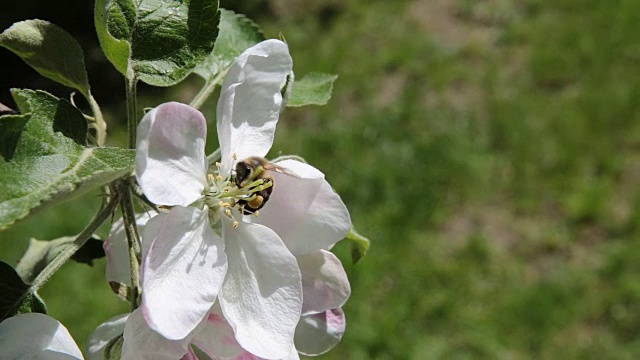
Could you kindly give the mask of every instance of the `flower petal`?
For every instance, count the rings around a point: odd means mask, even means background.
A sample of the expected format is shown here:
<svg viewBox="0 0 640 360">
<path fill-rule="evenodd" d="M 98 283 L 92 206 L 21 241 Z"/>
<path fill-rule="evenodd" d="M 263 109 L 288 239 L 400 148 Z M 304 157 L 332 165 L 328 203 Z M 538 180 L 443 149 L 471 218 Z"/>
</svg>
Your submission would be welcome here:
<svg viewBox="0 0 640 360">
<path fill-rule="evenodd" d="M 238 356 L 245 351 L 235 339 L 233 330 L 225 318 L 218 303 L 216 303 L 209 314 L 205 326 L 192 338 L 192 343 L 213 359 L 221 357 L 226 358 Z"/>
<path fill-rule="evenodd" d="M 206 172 L 206 161 L 204 150 L 207 131 L 205 118 L 199 111 L 187 105 L 174 102 L 170 102 L 158 106 L 147 113 L 139 124 L 138 129 L 136 164 L 136 177 L 145 195 L 154 203 L 165 205 L 189 205 L 200 197 L 203 190 L 207 187 Z"/>
<path fill-rule="evenodd" d="M 327 310 L 338 308 L 344 305 L 351 293 L 350 285 L 345 271 L 339 259 L 331 252 L 325 250 L 321 250 L 315 253 L 303 254 L 296 256 L 302 276 L 302 282 L 304 299 L 302 310 L 303 315 L 323 312 Z"/>
<path fill-rule="evenodd" d="M 108 237 L 103 243 L 103 248 L 105 252 L 107 261 L 106 270 L 106 277 L 109 282 L 119 282 L 131 286 L 131 281 L 129 255 L 128 244 L 122 218 L 113 223 Z M 136 215 L 136 222 L 140 233 L 149 219 L 157 214 L 154 210 Z"/>
<path fill-rule="evenodd" d="M 351 221 L 347 208 L 325 179 L 323 174 L 312 166 L 293 160 L 286 160 L 276 163 L 297 176 L 273 172 L 274 180 L 273 191 L 267 203 L 260 212 L 260 216 L 253 221 L 267 226 L 275 231 L 282 239 L 293 254 L 307 253 L 329 248 L 338 241 L 343 239 L 351 227 Z"/>
<path fill-rule="evenodd" d="M 172 360 L 179 359 L 188 352 L 188 347 L 191 336 L 188 336 L 181 340 L 169 340 L 150 328 L 143 316 L 141 309 L 139 308 L 131 313 L 124 327 L 122 351 L 122 359 L 133 360 L 147 360 L 151 359 L 158 360 Z"/>
<path fill-rule="evenodd" d="M 294 331 L 300 317 L 302 302 L 302 291 L 300 273 L 295 257 L 290 253 L 275 232 L 261 225 L 241 222 L 238 228 L 233 228 L 230 219 L 222 217 L 223 234 L 227 242 L 227 254 L 229 261 L 229 270 L 219 297 L 221 307 L 226 318 L 234 330 L 237 341 L 244 349 L 257 356 L 269 359 L 279 359 L 284 357 L 291 351 Z"/>
<path fill-rule="evenodd" d="M 222 284 L 227 268 L 227 260 L 224 251 L 224 240 L 212 230 L 208 218 L 208 208 L 201 210 L 191 207 L 178 207 L 165 214 L 161 214 L 149 220 L 143 232 L 144 242 L 152 241 L 149 249 L 143 248 L 142 289 L 143 287 L 142 308 L 149 326 L 170 340 L 184 339 L 205 317 L 214 303 Z"/>
<path fill-rule="evenodd" d="M 273 142 L 275 128 L 283 101 L 281 91 L 287 80 L 287 76 L 292 73 L 292 60 L 286 44 L 281 41 L 272 39 L 264 41 L 244 51 L 231 66 L 224 80 L 217 108 L 217 128 L 221 151 L 222 175 L 229 174 L 233 165 L 233 153 L 240 160 L 253 156 L 265 156 L 271 147 Z"/>
<path fill-rule="evenodd" d="M 343 310 L 339 308 L 338 309 L 330 310 L 322 313 L 304 316 L 301 319 L 296 329 L 295 338 L 295 345 L 299 353 L 309 356 L 316 356 L 325 353 L 337 345 L 342 338 L 346 327 L 346 321 Z"/>
<path fill-rule="evenodd" d="M 53 318 L 43 314 L 37 313 L 28 313 L 19 315 L 6 319 L 0 323 L 0 347 L 2 354 L 1 359 L 52 359 L 56 360 L 77 359 L 83 359 L 82 355 L 77 345 L 65 327 L 59 322 Z"/>
<path fill-rule="evenodd" d="M 113 339 L 123 334 L 125 324 L 128 318 L 129 314 L 123 314 L 111 318 L 97 327 L 92 333 L 89 338 L 88 345 L 88 355 L 87 360 L 101 360 L 105 359 L 105 353 L 104 355 L 105 348 Z"/>
</svg>

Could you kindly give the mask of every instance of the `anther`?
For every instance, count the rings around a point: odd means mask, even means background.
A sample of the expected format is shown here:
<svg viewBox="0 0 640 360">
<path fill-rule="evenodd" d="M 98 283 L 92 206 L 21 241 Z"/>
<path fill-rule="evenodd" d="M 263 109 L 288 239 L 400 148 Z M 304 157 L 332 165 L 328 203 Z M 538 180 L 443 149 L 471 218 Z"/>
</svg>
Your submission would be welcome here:
<svg viewBox="0 0 640 360">
<path fill-rule="evenodd" d="M 234 227 L 232 228 L 238 228 L 239 224 L 238 221 L 234 221 L 232 226 Z"/>
<path fill-rule="evenodd" d="M 214 175 L 210 173 L 206 175 L 208 176 L 207 177 L 209 181 L 214 181 Z"/>
</svg>

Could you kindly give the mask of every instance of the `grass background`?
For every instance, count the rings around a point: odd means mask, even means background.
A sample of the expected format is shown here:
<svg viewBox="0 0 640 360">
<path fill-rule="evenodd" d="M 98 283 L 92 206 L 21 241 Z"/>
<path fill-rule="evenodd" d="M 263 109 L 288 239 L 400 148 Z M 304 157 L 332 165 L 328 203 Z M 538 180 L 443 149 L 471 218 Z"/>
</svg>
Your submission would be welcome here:
<svg viewBox="0 0 640 360">
<path fill-rule="evenodd" d="M 271 155 L 297 153 L 322 170 L 348 206 L 358 230 L 372 239 L 370 254 L 356 266 L 350 265 L 347 243 L 335 248 L 347 268 L 354 293 L 345 308 L 349 323 L 343 342 L 322 359 L 552 359 L 593 358 L 634 359 L 640 357 L 640 191 L 640 2 L 633 0 L 518 0 L 397 0 L 393 1 L 277 0 L 221 3 L 249 15 L 263 26 L 268 37 L 286 36 L 298 76 L 314 71 L 340 74 L 329 105 L 286 110 L 281 119 Z M 127 309 L 110 291 L 104 279 L 104 258 L 92 268 L 70 262 L 41 290 L 51 315 L 61 320 L 81 344 L 100 322 Z M 91 217 L 99 201 L 96 194 L 34 215 L 0 235 L 0 259 L 16 263 L 31 236 L 44 239 L 77 233 Z M 148 107 L 168 99 L 189 100 L 200 84 L 193 79 L 178 87 L 160 91 L 140 90 Z M 122 102 L 108 100 L 111 119 L 115 124 L 123 113 Z M 215 97 L 202 110 L 214 120 Z"/>
</svg>

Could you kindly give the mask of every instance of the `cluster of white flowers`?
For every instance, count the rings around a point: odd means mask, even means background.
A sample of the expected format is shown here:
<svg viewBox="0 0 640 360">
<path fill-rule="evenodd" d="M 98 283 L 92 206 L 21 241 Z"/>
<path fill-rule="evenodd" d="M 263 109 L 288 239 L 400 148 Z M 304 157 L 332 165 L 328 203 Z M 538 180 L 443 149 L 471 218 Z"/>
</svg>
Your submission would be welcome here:
<svg viewBox="0 0 640 360">
<path fill-rule="evenodd" d="M 285 42 L 268 40 L 248 49 L 232 64 L 223 83 L 217 109 L 217 130 L 220 146 L 220 162 L 210 167 L 205 156 L 207 125 L 204 115 L 190 106 L 173 102 L 163 104 L 146 113 L 138 128 L 136 178 L 146 197 L 165 211 L 142 213 L 138 220 L 142 246 L 141 276 L 142 305 L 131 313 L 114 317 L 98 327 L 90 339 L 89 357 L 102 360 L 105 347 L 117 336 L 123 335 L 122 359 L 197 359 L 194 347 L 212 359 L 299 359 L 298 354 L 317 355 L 326 352 L 339 342 L 345 329 L 345 318 L 341 308 L 350 295 L 350 287 L 341 261 L 328 250 L 338 241 L 344 238 L 351 226 L 348 210 L 318 169 L 296 160 L 259 163 L 271 148 L 277 121 L 286 101 L 282 96 L 292 77 L 292 61 Z M 82 355 L 64 327 L 45 315 L 20 315 L 1 324 L 0 335 L 18 333 L 14 326 L 56 330 L 55 343 L 50 351 L 80 359 Z M 107 255 L 107 280 L 130 285 L 129 253 L 121 219 L 114 224 L 104 247 Z M 238 162 L 251 174 L 237 174 Z M 245 159 L 253 159 L 258 165 L 245 163 Z"/>
</svg>

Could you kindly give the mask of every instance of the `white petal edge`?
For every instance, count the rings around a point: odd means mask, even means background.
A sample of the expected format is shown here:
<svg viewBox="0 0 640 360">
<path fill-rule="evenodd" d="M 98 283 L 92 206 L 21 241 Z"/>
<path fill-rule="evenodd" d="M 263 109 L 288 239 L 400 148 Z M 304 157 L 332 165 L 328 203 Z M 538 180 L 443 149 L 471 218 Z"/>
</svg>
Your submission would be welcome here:
<svg viewBox="0 0 640 360">
<path fill-rule="evenodd" d="M 351 293 L 350 285 L 345 271 L 339 259 L 331 252 L 325 250 L 321 250 L 314 253 L 304 254 L 296 256 L 302 276 L 302 282 L 304 299 L 302 310 L 303 315 L 323 312 L 332 309 L 340 308 L 345 304 Z"/>
<path fill-rule="evenodd" d="M 301 313 L 302 297 L 301 275 L 295 258 L 287 249 L 275 232 L 261 225 L 241 222 L 238 228 L 233 228 L 230 220 L 222 217 L 223 233 L 228 244 L 226 249 L 229 261 L 229 269 L 219 299 L 224 316 L 234 330 L 236 339 L 242 348 L 259 357 L 267 359 L 280 359 L 288 355 L 293 345 L 293 335 Z"/>
<path fill-rule="evenodd" d="M 179 359 L 188 352 L 188 348 L 190 336 L 180 340 L 169 340 L 164 337 L 149 327 L 143 316 L 141 309 L 139 308 L 132 312 L 126 322 L 123 335 L 122 356 L 122 360 L 174 360 Z"/>
<path fill-rule="evenodd" d="M 201 331 L 196 334 L 192 340 L 192 344 L 194 345 L 213 359 L 222 358 L 229 358 L 236 357 L 243 353 L 244 349 L 238 344 L 235 338 L 233 330 L 225 318 L 218 302 L 213 307 Z"/>
<path fill-rule="evenodd" d="M 339 308 L 321 313 L 304 316 L 301 319 L 296 329 L 295 338 L 295 345 L 298 352 L 304 355 L 311 356 L 315 356 L 323 354 L 329 351 L 339 343 L 343 336 L 346 328 L 346 319 L 343 310 Z"/>
<path fill-rule="evenodd" d="M 327 249 L 344 238 L 352 225 L 349 213 L 345 205 L 326 180 L 321 172 L 312 166 L 295 160 L 284 160 L 276 164 L 296 176 L 273 172 L 274 180 L 273 191 L 267 203 L 260 212 L 260 216 L 253 221 L 264 225 L 276 231 L 294 255 L 313 252 L 322 249 Z"/>
<path fill-rule="evenodd" d="M 60 322 L 49 316 L 37 313 L 29 313 L 19 315 L 6 319 L 0 323 L 0 340 L 1 358 L 6 360 L 23 359 L 50 359 L 54 360 L 75 359 L 83 359 L 82 353 L 68 331 Z"/>
<path fill-rule="evenodd" d="M 118 282 L 126 285 L 131 286 L 130 266 L 128 245 L 122 217 L 111 226 L 108 238 L 103 243 L 103 247 L 106 257 L 106 277 L 109 282 Z M 140 234 L 148 220 L 157 214 L 154 210 L 136 215 L 136 223 Z"/>
<path fill-rule="evenodd" d="M 222 176 L 229 174 L 236 160 L 241 160 L 251 156 L 257 156 L 264 157 L 272 146 L 275 129 L 283 102 L 281 91 L 287 80 L 287 76 L 291 74 L 293 63 L 286 44 L 278 40 L 271 39 L 262 42 L 245 50 L 234 62 L 230 67 L 221 88 L 221 92 L 217 107 L 217 128 L 221 152 Z M 235 153 L 236 159 L 232 159 Z"/>
<path fill-rule="evenodd" d="M 162 205 L 178 205 L 187 206 L 199 198 L 203 190 L 207 187 L 206 170 L 205 144 L 207 131 L 206 121 L 201 112 L 187 105 L 175 102 L 168 102 L 160 105 L 147 113 L 138 126 L 136 161 L 136 177 L 144 193 L 152 202 Z"/>
<path fill-rule="evenodd" d="M 144 241 L 152 243 L 148 249 L 143 247 L 142 287 L 143 291 L 141 308 L 150 327 L 171 340 L 183 339 L 206 317 L 220 290 L 227 268 L 227 260 L 224 251 L 224 240 L 212 230 L 208 218 L 208 208 L 201 209 L 176 206 L 168 213 L 158 215 L 148 221 L 143 233 Z"/>
<path fill-rule="evenodd" d="M 111 318 L 98 326 L 92 333 L 89 338 L 87 346 L 87 360 L 104 360 L 105 358 L 104 351 L 107 344 L 115 338 L 123 334 L 125 324 L 128 318 L 129 314 L 123 314 Z"/>
</svg>

